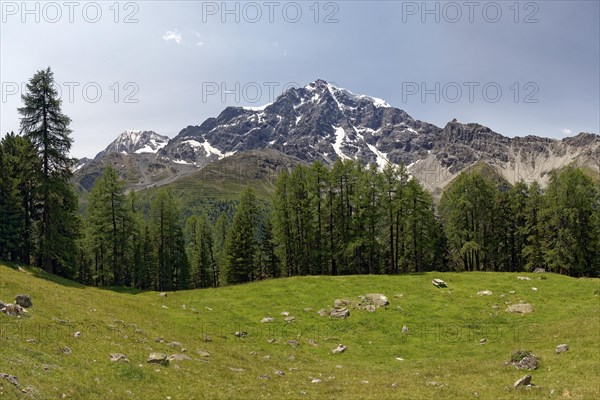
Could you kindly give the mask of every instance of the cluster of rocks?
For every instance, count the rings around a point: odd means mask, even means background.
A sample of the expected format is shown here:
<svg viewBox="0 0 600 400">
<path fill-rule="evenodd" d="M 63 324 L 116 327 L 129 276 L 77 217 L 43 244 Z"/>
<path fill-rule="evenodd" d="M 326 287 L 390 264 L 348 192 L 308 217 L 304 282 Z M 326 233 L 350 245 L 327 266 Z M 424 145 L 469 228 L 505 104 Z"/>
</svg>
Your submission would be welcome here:
<svg viewBox="0 0 600 400">
<path fill-rule="evenodd" d="M 539 364 L 539 359 L 532 352 L 523 350 L 517 350 L 512 354 L 511 358 L 512 359 L 505 364 L 514 365 L 517 369 L 532 370 L 538 369 Z M 516 381 L 513 385 L 514 389 L 525 387 L 529 387 L 533 386 L 532 382 L 532 375 L 528 374 Z M 569 350 L 569 344 L 558 344 L 555 349 L 556 354 L 564 353 Z"/>
<path fill-rule="evenodd" d="M 26 294 L 20 294 L 15 297 L 15 303 L 5 303 L 2 301 L 0 301 L 0 312 L 1 312 L 9 316 L 15 316 L 19 317 L 25 315 L 27 312 L 26 308 L 29 308 L 33 306 L 30 296 Z"/>
<path fill-rule="evenodd" d="M 366 294 L 360 297 L 360 301 L 357 308 L 363 309 L 367 311 L 372 312 L 376 311 L 379 307 L 389 306 L 389 300 L 385 295 L 376 293 Z"/>
<path fill-rule="evenodd" d="M 330 318 L 343 319 L 350 317 L 350 308 L 353 308 L 370 312 L 374 312 L 381 307 L 389 306 L 389 300 L 384 294 L 376 293 L 369 293 L 364 295 L 359 296 L 360 301 L 356 302 L 346 299 L 335 299 L 334 302 L 333 307 L 329 309 L 320 309 L 317 313 L 321 316 L 329 316 Z"/>
</svg>

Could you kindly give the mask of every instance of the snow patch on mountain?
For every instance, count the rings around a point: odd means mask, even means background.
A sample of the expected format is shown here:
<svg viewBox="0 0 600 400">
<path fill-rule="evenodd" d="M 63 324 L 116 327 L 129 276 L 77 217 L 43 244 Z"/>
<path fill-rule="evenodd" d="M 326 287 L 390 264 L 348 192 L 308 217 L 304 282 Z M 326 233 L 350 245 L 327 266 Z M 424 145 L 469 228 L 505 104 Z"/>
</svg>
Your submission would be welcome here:
<svg viewBox="0 0 600 400">
<path fill-rule="evenodd" d="M 332 125 L 333 129 L 335 130 L 334 135 L 335 133 L 335 141 L 333 145 L 331 146 L 333 147 L 335 152 L 341 160 L 350 160 L 351 158 L 344 154 L 341 148 L 341 147 L 343 143 L 346 138 L 346 133 L 343 127 L 339 127 Z"/>
<path fill-rule="evenodd" d="M 272 102 L 261 106 L 254 107 L 250 106 L 241 107 L 245 110 L 252 111 L 263 111 L 269 106 L 273 104 Z"/>
</svg>

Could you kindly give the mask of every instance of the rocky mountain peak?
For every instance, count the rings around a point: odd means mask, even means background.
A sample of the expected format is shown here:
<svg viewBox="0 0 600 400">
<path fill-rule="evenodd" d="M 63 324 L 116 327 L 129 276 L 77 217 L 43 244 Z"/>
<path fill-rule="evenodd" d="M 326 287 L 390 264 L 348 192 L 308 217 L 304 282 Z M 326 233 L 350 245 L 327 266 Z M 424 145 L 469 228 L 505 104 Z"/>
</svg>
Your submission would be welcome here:
<svg viewBox="0 0 600 400">
<path fill-rule="evenodd" d="M 132 154 L 155 153 L 168 144 L 169 138 L 166 136 L 160 135 L 153 131 L 143 131 L 141 130 L 129 129 L 120 134 L 117 138 L 102 151 L 96 155 L 95 160 L 99 159 L 110 153 Z"/>
</svg>

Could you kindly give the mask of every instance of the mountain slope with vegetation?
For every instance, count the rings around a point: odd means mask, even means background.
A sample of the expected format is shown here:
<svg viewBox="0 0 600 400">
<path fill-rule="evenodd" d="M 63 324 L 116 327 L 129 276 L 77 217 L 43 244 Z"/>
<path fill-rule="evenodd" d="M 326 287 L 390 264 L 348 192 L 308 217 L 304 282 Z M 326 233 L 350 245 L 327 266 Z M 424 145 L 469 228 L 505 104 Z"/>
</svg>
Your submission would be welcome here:
<svg viewBox="0 0 600 400">
<path fill-rule="evenodd" d="M 271 280 L 223 288 L 173 292 L 162 298 L 158 293 L 127 289 L 86 287 L 36 269 L 0 264 L 0 299 L 8 303 L 19 293 L 28 293 L 34 303 L 25 316 L 17 318 L 0 313 L 0 372 L 18 377 L 18 387 L 0 377 L 0 398 L 66 399 L 193 399 L 202 398 L 241 399 L 252 397 L 327 399 L 437 398 L 534 399 L 551 397 L 589 399 L 599 397 L 600 362 L 597 356 L 600 343 L 599 279 L 578 279 L 552 274 L 474 273 L 430 273 L 389 276 L 301 277 Z M 347 299 L 356 304 L 365 293 L 384 293 L 391 303 L 372 312 L 351 306 L 348 319 L 334 319 L 319 316 L 317 310 L 332 308 L 335 299 Z M 517 349 L 532 351 L 539 359 L 538 369 L 526 372 L 505 364 Z M 168 366 L 146 363 L 151 351 L 191 358 L 171 361 Z M 513 314 L 505 311 L 509 304 L 528 302 L 535 308 L 532 314 Z M 531 373 L 533 387 L 512 389 L 514 381 Z M 122 352 L 130 362 L 111 362 L 110 355 Z M 435 288 L 430 282 L 437 277 L 447 282 L 447 288 Z M 569 351 L 556 355 L 555 346 L 566 342 Z M 331 353 L 340 343 L 348 348 L 341 354 Z M 290 323 L 284 322 L 283 311 L 296 318 Z M 270 323 L 260 323 L 266 315 L 275 319 Z M 478 295 L 478 291 L 491 290 L 491 295 Z M 247 335 L 235 336 L 236 331 Z"/>
</svg>

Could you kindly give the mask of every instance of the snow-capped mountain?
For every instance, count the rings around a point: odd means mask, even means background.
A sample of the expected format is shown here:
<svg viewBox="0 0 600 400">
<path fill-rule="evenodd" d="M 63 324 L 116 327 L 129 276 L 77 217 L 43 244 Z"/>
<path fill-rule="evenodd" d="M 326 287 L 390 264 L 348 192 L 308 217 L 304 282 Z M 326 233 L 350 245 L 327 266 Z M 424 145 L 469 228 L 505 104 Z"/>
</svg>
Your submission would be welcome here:
<svg viewBox="0 0 600 400">
<path fill-rule="evenodd" d="M 102 151 L 95 156 L 94 160 L 98 160 L 106 155 L 111 153 L 132 154 L 155 153 L 168 144 L 169 138 L 158 134 L 152 131 L 148 131 L 134 130 L 130 129 L 123 132 L 110 144 Z"/>
<path fill-rule="evenodd" d="M 490 165 L 510 183 L 536 180 L 544 184 L 551 170 L 573 163 L 600 172 L 600 135 L 583 132 L 574 137 L 557 140 L 532 136 L 509 138 L 476 123 L 466 124 L 453 120 L 443 128 L 413 118 L 404 111 L 393 107 L 381 99 L 352 93 L 320 79 L 302 88 L 291 88 L 278 97 L 273 103 L 260 107 L 227 107 L 215 118 L 209 118 L 199 125 L 186 127 L 174 138 L 170 140 L 153 132 L 127 131 L 122 134 L 94 159 L 93 165 L 83 167 L 78 173 L 90 176 L 83 186 L 88 187 L 98 175 L 103 165 L 110 163 L 118 168 L 128 168 L 127 176 L 134 177 L 136 187 L 175 180 L 217 160 L 252 150 L 275 150 L 306 162 L 320 160 L 329 165 L 339 159 L 358 159 L 384 167 L 387 163 L 407 165 L 408 172 L 433 192 L 441 190 L 462 171 L 478 162 L 484 162 Z"/>
<path fill-rule="evenodd" d="M 307 161 L 322 160 L 329 164 L 338 159 L 354 159 L 359 158 L 382 165 L 389 161 L 396 163 L 403 162 L 407 164 L 413 161 L 413 154 L 403 151 L 408 143 L 412 143 L 411 150 L 420 149 L 426 153 L 434 145 L 427 139 L 427 135 L 440 129 L 430 124 L 415 120 L 403 111 L 392 107 L 383 100 L 363 95 L 356 95 L 347 90 L 336 87 L 322 80 L 318 80 L 302 88 L 292 88 L 277 98 L 275 102 L 262 107 L 228 107 L 216 118 L 209 118 L 199 126 L 190 126 L 181 131 L 166 147 L 159 152 L 159 156 L 182 162 L 200 165 L 225 156 L 250 149 L 271 148 Z"/>
<path fill-rule="evenodd" d="M 387 162 L 406 165 L 412 175 L 420 179 L 431 191 L 442 188 L 464 169 L 479 161 L 484 161 L 492 165 L 510 182 L 540 180 L 543 184 L 550 170 L 574 162 L 600 170 L 600 135 L 583 133 L 574 138 L 555 140 L 530 136 L 522 138 L 507 138 L 480 124 L 465 124 L 453 120 L 443 128 L 414 119 L 404 111 L 393 107 L 381 99 L 352 93 L 320 79 L 302 88 L 291 88 L 273 102 L 262 107 L 228 107 L 217 117 L 208 119 L 198 126 L 187 126 L 158 153 L 158 158 L 185 164 L 200 166 L 229 155 L 253 149 L 274 149 L 308 162 L 319 160 L 329 164 L 338 159 L 360 159 L 383 167 Z"/>
</svg>

